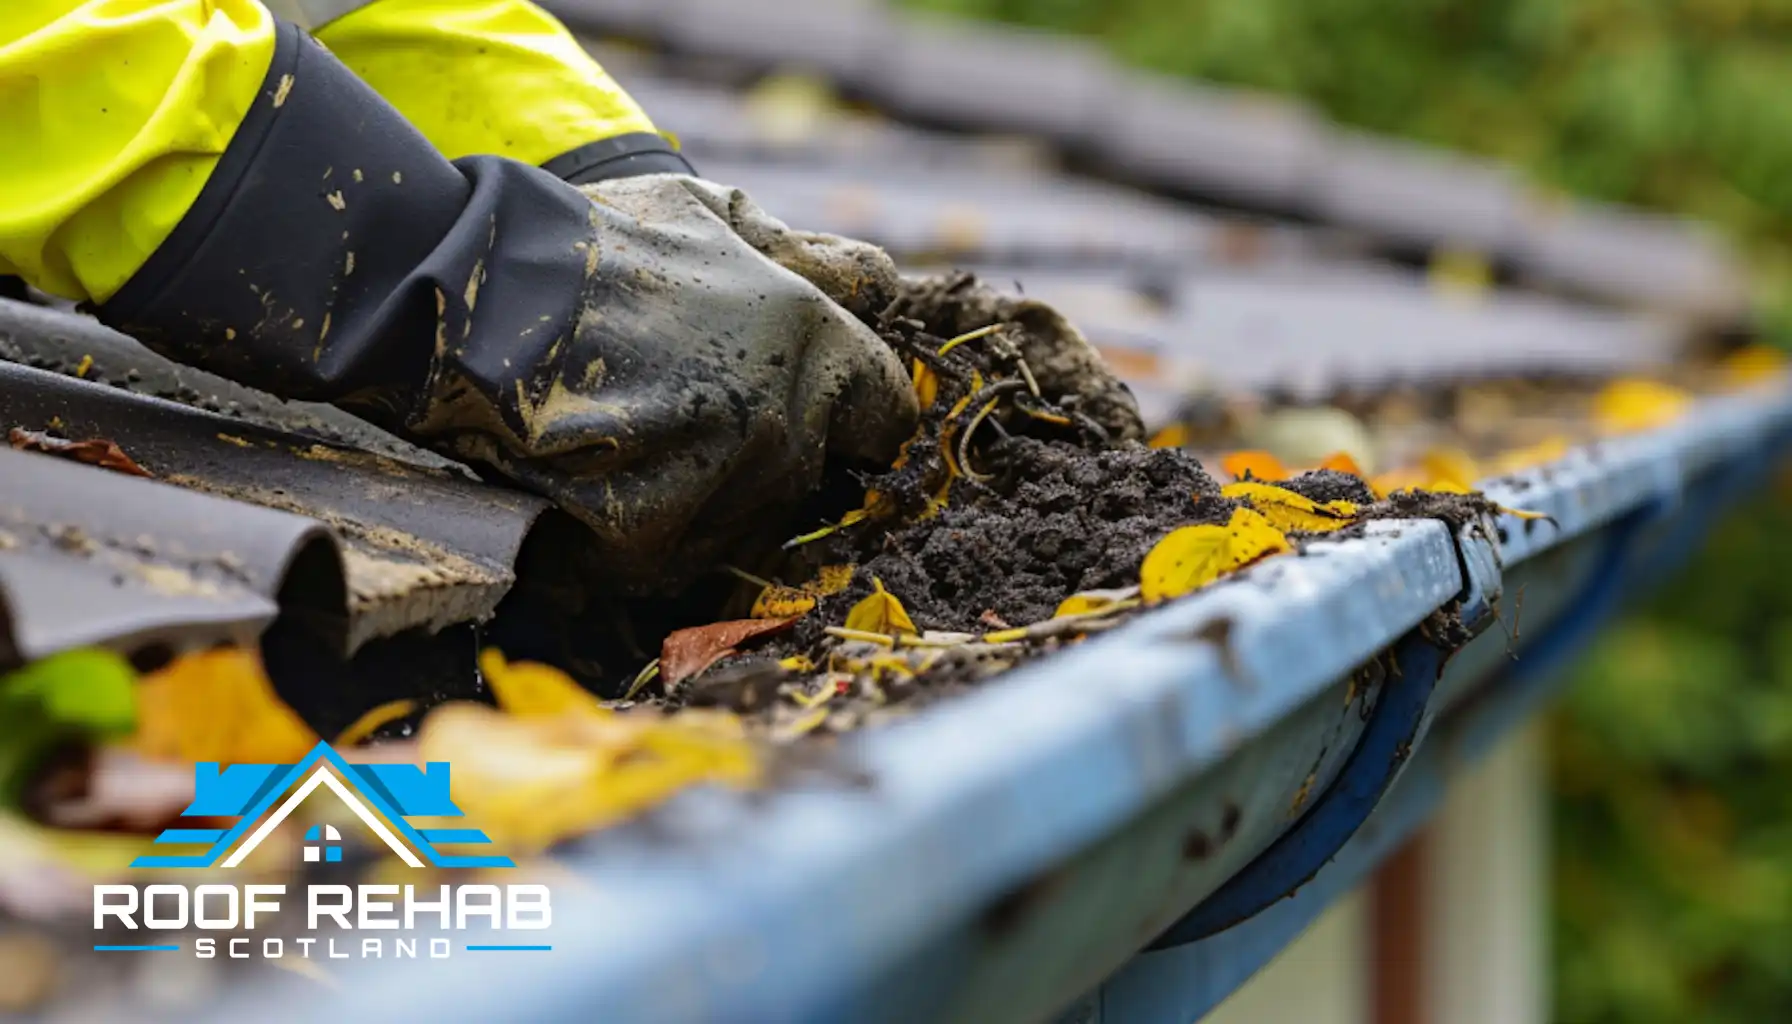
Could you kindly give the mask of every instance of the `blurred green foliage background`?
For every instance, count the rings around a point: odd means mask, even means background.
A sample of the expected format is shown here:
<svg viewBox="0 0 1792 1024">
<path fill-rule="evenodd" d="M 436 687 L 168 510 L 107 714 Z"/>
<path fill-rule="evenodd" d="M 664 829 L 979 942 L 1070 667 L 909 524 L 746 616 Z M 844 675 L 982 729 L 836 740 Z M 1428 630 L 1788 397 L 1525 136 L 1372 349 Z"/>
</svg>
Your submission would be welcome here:
<svg viewBox="0 0 1792 1024">
<path fill-rule="evenodd" d="M 1721 225 L 1750 252 L 1765 322 L 1778 337 L 1792 338 L 1792 0 L 909 0 L 911 5 L 1089 35 L 1104 41 L 1120 59 L 1138 66 L 1300 95 L 1342 122 L 1503 159 L 1528 172 L 1537 187 L 1683 212 Z"/>
<path fill-rule="evenodd" d="M 1124 61 L 1158 70 L 1271 89 L 1304 97 L 1340 121 L 1507 160 L 1527 173 L 1538 187 L 1681 212 L 1717 223 L 1750 254 L 1765 326 L 1778 339 L 1792 338 L 1792 0 L 909 0 L 914 5 L 1095 36 Z M 1728 521 L 1691 570 L 1598 643 L 1553 721 L 1556 781 L 1556 1016 L 1576 1024 L 1792 1021 L 1792 587 L 1792 537 L 1786 530 L 1791 487 Z"/>
</svg>

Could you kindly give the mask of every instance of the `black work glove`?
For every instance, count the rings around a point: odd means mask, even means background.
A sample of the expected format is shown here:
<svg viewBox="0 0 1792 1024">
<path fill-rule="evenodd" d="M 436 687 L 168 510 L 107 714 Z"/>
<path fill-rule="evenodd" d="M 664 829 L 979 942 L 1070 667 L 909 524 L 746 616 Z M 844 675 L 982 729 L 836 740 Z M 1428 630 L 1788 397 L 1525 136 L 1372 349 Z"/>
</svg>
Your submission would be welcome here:
<svg viewBox="0 0 1792 1024">
<path fill-rule="evenodd" d="M 916 401 L 898 359 L 873 333 L 816 285 L 759 252 L 736 225 L 795 265 L 812 248 L 733 192 L 670 174 L 587 186 L 586 194 L 539 169 L 488 156 L 446 162 L 395 111 L 310 39 L 284 25 L 264 88 L 193 208 L 153 258 L 99 314 L 171 356 L 288 397 L 335 401 L 404 436 L 498 471 L 551 497 L 594 529 L 606 558 L 607 581 L 634 592 L 666 592 L 746 545 L 780 535 L 783 518 L 816 483 L 829 455 L 888 464 L 914 427 Z M 893 274 L 884 259 L 867 278 Z"/>
</svg>

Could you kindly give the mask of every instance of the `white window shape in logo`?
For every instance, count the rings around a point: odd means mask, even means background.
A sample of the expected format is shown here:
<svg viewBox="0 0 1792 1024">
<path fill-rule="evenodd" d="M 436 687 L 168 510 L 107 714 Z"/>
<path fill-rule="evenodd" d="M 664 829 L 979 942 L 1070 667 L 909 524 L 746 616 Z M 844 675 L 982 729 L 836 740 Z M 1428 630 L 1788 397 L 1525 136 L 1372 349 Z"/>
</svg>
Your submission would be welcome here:
<svg viewBox="0 0 1792 1024">
<path fill-rule="evenodd" d="M 341 838 L 339 831 L 332 825 L 314 825 L 309 828 L 304 837 L 308 845 L 303 846 L 303 861 L 307 863 L 326 862 L 341 862 L 342 855 Z M 321 841 L 327 845 L 309 845 Z"/>
</svg>

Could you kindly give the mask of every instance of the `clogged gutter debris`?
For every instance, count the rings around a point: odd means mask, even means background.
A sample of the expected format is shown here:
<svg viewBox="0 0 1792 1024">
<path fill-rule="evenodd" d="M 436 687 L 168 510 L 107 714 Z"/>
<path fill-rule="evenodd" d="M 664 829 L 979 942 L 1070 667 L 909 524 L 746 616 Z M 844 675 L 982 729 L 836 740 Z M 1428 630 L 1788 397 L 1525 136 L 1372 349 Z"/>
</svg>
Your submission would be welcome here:
<svg viewBox="0 0 1792 1024">
<path fill-rule="evenodd" d="M 385 703 L 329 738 L 354 760 L 452 762 L 452 799 L 505 850 L 527 857 L 568 838 L 636 816 L 693 784 L 756 787 L 799 765 L 827 737 L 896 719 L 1020 665 L 1113 629 L 1146 610 L 1318 541 L 1346 538 L 1371 519 L 1437 518 L 1458 525 L 1497 508 L 1473 490 L 1477 480 L 1554 461 L 1587 439 L 1664 426 L 1686 410 L 1690 393 L 1657 381 L 1631 380 L 1552 390 L 1510 383 L 1469 387 L 1448 397 L 1454 408 L 1412 408 L 1436 395 L 1389 395 L 1313 410 L 1239 404 L 1220 436 L 1203 436 L 1200 423 L 1174 423 L 1149 439 L 1124 401 L 1087 369 L 1096 356 L 1063 320 L 1037 304 L 1001 299 L 962 277 L 916 283 L 874 325 L 911 366 L 924 421 L 891 467 L 843 483 L 854 496 L 827 521 L 801 524 L 769 563 L 730 567 L 740 582 L 732 606 L 663 638 L 658 655 L 588 689 L 554 666 L 511 663 L 489 648 L 481 657 L 485 702 Z M 321 737 L 276 695 L 251 651 L 191 653 L 144 677 L 105 651 L 72 651 L 0 676 L 0 778 L 9 812 L 0 815 L 0 843 L 23 868 L 0 874 L 0 919 L 64 929 L 76 948 L 93 938 L 85 917 L 88 883 L 110 880 L 192 801 L 193 762 L 296 762 Z M 127 473 L 143 471 L 111 440 L 15 432 L 9 443 Z M 1778 373 L 1782 362 L 1751 351 L 1705 377 L 1681 376 L 1697 393 L 1751 384 Z M 45 986 L 0 969 L 0 1009 L 27 1009 L 49 994 Z M 275 874 L 303 871 L 289 844 L 268 856 Z M 360 836 L 364 870 L 376 873 L 381 848 Z M 1531 423 L 1510 410 L 1546 409 Z"/>
<path fill-rule="evenodd" d="M 1129 426 L 1110 406 L 1099 407 L 1106 423 L 1087 412 L 1091 395 L 1060 390 L 1031 361 L 1060 365 L 1088 349 L 1073 331 L 1016 320 L 979 324 L 950 337 L 931 329 L 936 322 L 964 326 L 963 308 L 1000 309 L 982 288 L 962 277 L 915 287 L 925 298 L 929 321 L 905 315 L 917 302 L 900 298 L 876 326 L 911 365 L 924 420 L 889 471 L 863 479 L 863 501 L 836 521 L 790 539 L 774 579 L 737 569 L 755 593 L 748 616 L 775 625 L 757 645 L 732 647 L 697 671 L 663 675 L 633 691 L 671 708 L 716 707 L 738 712 L 773 741 L 846 731 L 896 717 L 1023 663 L 1113 628 L 1154 604 L 1184 595 L 1261 561 L 1378 518 L 1442 518 L 1459 523 L 1498 508 L 1455 478 L 1440 473 L 1379 495 L 1341 452 L 1313 471 L 1258 478 L 1275 461 L 1268 455 L 1228 460 L 1239 479 L 1221 485 L 1192 452 L 1123 438 Z M 663 662 L 685 639 L 674 633 Z"/>
</svg>

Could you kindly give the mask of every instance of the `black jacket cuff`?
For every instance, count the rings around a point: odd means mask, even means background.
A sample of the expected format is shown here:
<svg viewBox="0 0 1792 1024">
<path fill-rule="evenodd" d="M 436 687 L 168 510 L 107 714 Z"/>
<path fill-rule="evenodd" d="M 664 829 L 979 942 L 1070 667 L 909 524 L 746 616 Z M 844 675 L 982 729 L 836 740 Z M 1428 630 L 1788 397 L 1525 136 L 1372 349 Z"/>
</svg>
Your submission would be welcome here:
<svg viewBox="0 0 1792 1024">
<path fill-rule="evenodd" d="M 586 144 L 552 159 L 542 165 L 543 169 L 572 184 L 585 185 L 607 180 L 659 173 L 697 174 L 691 164 L 662 136 L 645 132 L 625 134 Z"/>
</svg>

